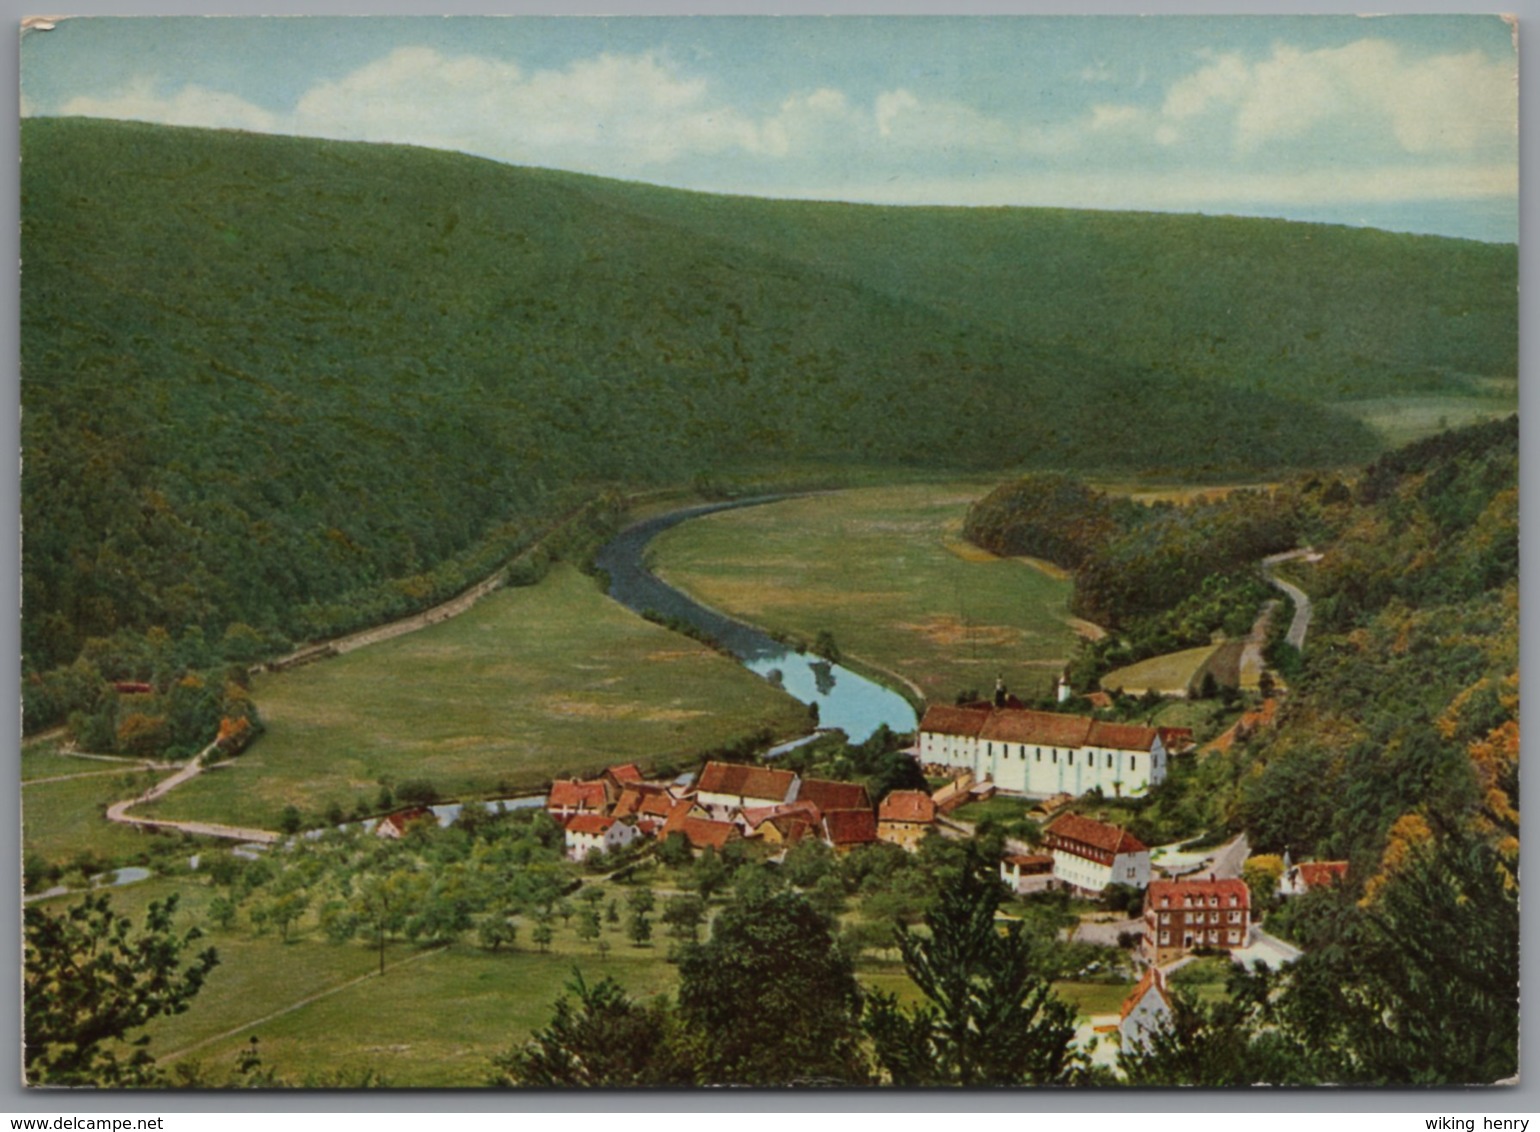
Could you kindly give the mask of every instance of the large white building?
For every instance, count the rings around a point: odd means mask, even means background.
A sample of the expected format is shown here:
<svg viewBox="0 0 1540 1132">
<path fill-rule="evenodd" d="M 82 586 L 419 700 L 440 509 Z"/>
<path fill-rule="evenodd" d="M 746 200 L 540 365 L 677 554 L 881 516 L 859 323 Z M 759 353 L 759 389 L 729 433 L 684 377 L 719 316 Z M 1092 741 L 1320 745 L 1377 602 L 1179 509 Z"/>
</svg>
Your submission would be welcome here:
<svg viewBox="0 0 1540 1132">
<path fill-rule="evenodd" d="M 1044 845 L 1052 854 L 1054 880 L 1088 892 L 1099 893 L 1113 883 L 1143 889 L 1150 881 L 1150 852 L 1145 845 L 1125 829 L 1075 814 L 1063 814 L 1044 829 Z"/>
<path fill-rule="evenodd" d="M 998 789 L 1040 797 L 1066 793 L 1078 796 L 1096 788 L 1112 796 L 1138 796 L 1166 779 L 1168 754 L 1157 729 L 1084 717 L 985 704 L 965 707 L 931 706 L 920 723 L 920 761 L 972 770 L 977 779 L 992 781 Z"/>
</svg>

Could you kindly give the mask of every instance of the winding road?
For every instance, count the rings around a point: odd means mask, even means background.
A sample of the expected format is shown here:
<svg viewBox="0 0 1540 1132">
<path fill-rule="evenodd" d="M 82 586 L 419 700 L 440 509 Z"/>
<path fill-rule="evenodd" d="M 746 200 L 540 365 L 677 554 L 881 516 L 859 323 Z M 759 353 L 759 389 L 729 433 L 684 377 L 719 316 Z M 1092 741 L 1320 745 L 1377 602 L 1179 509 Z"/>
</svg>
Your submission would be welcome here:
<svg viewBox="0 0 1540 1132">
<path fill-rule="evenodd" d="M 154 801 L 183 783 L 200 774 L 205 768 L 205 759 L 218 749 L 216 744 L 210 744 L 191 759 L 176 773 L 157 783 L 136 797 L 109 805 L 105 814 L 108 820 L 144 829 L 158 829 L 266 844 L 273 844 L 281 840 L 283 835 L 274 831 L 239 827 L 207 822 L 141 818 L 130 815 L 128 811 L 134 806 Z"/>
<path fill-rule="evenodd" d="M 1263 560 L 1262 567 L 1264 576 L 1268 582 L 1285 593 L 1293 600 L 1295 611 L 1285 639 L 1294 649 L 1302 651 L 1312 614 L 1312 608 L 1309 596 L 1296 586 L 1278 577 L 1272 567 L 1291 560 L 1319 561 L 1322 556 L 1310 548 L 1303 548 L 1270 556 Z"/>
</svg>

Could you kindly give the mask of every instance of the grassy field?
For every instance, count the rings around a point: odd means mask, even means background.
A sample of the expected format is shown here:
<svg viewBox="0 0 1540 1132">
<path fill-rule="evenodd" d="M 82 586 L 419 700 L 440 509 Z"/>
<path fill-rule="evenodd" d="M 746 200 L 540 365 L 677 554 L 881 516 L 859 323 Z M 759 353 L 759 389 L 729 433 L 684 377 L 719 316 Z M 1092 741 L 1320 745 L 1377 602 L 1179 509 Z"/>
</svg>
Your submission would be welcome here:
<svg viewBox="0 0 1540 1132">
<path fill-rule="evenodd" d="M 1409 395 L 1343 402 L 1337 407 L 1352 414 L 1379 433 L 1390 448 L 1397 447 L 1442 431 L 1507 416 L 1518 411 L 1517 381 L 1489 379 L 1482 382 L 1480 391 L 1467 395 Z"/>
<path fill-rule="evenodd" d="M 106 821 L 103 815 L 109 803 L 140 793 L 160 775 L 128 765 L 70 758 L 33 746 L 22 753 L 23 851 L 27 856 L 68 869 L 89 858 L 100 864 L 136 861 L 166 841 Z"/>
<path fill-rule="evenodd" d="M 686 762 L 703 751 L 766 726 L 781 736 L 797 734 L 806 722 L 805 709 L 725 657 L 638 618 L 602 595 L 592 580 L 561 566 L 538 586 L 499 591 L 460 618 L 334 659 L 259 680 L 253 690 L 269 732 L 231 766 L 196 778 L 145 811 L 157 816 L 208 819 L 271 827 L 289 803 L 313 819 L 334 802 L 350 812 L 359 802 L 372 806 L 382 784 L 427 778 L 445 797 L 535 790 L 553 776 L 596 770 L 612 762 L 636 760 L 646 767 Z"/>
<path fill-rule="evenodd" d="M 607 955 L 576 936 L 575 927 L 556 918 L 550 952 L 542 954 L 530 943 L 528 925 L 522 925 L 516 947 L 490 954 L 465 941 L 437 949 L 394 941 L 387 946 L 385 975 L 377 975 L 377 954 L 367 942 L 330 943 L 307 921 L 286 944 L 271 932 L 258 937 L 243 923 L 226 932 L 208 924 L 204 909 L 217 890 L 193 878 L 167 878 L 132 886 L 114 894 L 114 907 L 140 924 L 147 903 L 178 893 L 182 926 L 201 925 L 207 934 L 198 946 L 215 945 L 222 959 L 186 1013 L 158 1019 L 147 1028 L 150 1053 L 168 1070 L 182 1062 L 197 1063 L 206 1079 L 225 1081 L 254 1035 L 265 1066 L 296 1082 L 312 1072 L 351 1082 L 370 1072 L 385 1084 L 398 1087 L 475 1087 L 487 1083 L 492 1057 L 550 1022 L 552 1004 L 577 967 L 590 982 L 609 974 L 636 996 L 675 992 L 678 977 L 660 924 L 651 946 L 636 948 L 626 940 L 622 925 L 604 925 Z M 1063 981 L 1055 991 L 1084 1016 L 1116 1011 L 1128 987 Z M 858 967 L 858 978 L 866 988 L 896 993 L 903 1003 L 917 1003 L 921 997 L 897 961 L 866 959 Z M 625 889 L 614 889 L 623 907 Z"/>
<path fill-rule="evenodd" d="M 1103 689 L 1119 689 L 1130 695 L 1141 695 L 1150 688 L 1163 694 L 1182 695 L 1202 668 L 1219 649 L 1221 645 L 1207 645 L 1150 658 L 1109 672 L 1102 677 L 1100 682 Z"/>
<path fill-rule="evenodd" d="M 960 483 L 859 489 L 713 515 L 666 531 L 651 547 L 652 563 L 665 577 L 711 605 L 761 625 L 812 639 L 822 630 L 831 632 L 843 653 L 911 680 L 928 699 L 950 701 L 962 688 L 991 689 L 1000 672 L 1012 688 L 1030 695 L 1043 694 L 1074 647 L 1075 635 L 1067 609 L 1070 584 L 1021 562 L 963 552 L 958 533 L 966 507 L 993 485 Z"/>
</svg>

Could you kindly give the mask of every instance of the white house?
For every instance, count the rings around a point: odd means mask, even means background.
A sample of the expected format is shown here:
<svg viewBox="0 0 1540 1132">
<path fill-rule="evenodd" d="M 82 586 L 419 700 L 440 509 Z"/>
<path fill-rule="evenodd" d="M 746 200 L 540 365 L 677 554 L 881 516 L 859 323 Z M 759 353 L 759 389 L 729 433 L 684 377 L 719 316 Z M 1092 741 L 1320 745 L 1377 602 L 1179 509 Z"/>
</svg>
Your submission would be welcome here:
<svg viewBox="0 0 1540 1132">
<path fill-rule="evenodd" d="M 1150 882 L 1150 851 L 1142 842 L 1122 828 L 1074 814 L 1064 814 L 1054 820 L 1044 831 L 1044 846 L 1053 854 L 1053 879 L 1089 892 L 1100 892 L 1113 883 L 1144 889 Z"/>
<path fill-rule="evenodd" d="M 1148 1047 L 1154 1034 L 1169 1024 L 1174 1013 L 1171 999 L 1166 987 L 1164 972 L 1159 967 L 1151 965 L 1135 988 L 1122 1004 L 1119 1030 L 1121 1049 L 1130 1052 Z"/>
<path fill-rule="evenodd" d="M 780 805 L 798 800 L 801 781 L 795 773 L 761 767 L 712 761 L 705 764 L 695 784 L 694 797 L 695 803 L 706 809 L 714 820 L 723 820 L 737 810 Z"/>
<path fill-rule="evenodd" d="M 1086 717 L 987 705 L 957 708 L 940 705 L 928 708 L 920 725 L 921 762 L 971 769 L 977 778 L 991 781 L 1001 790 L 1042 797 L 1065 793 L 1078 796 L 1097 788 L 1112 796 L 1140 796 L 1166 779 L 1168 753 L 1156 728 L 1101 721 Z"/>
<path fill-rule="evenodd" d="M 595 814 L 580 814 L 568 819 L 565 828 L 565 845 L 568 858 L 575 861 L 584 861 L 589 852 L 595 849 L 611 852 L 628 845 L 640 835 L 636 826 L 631 823 Z"/>
</svg>

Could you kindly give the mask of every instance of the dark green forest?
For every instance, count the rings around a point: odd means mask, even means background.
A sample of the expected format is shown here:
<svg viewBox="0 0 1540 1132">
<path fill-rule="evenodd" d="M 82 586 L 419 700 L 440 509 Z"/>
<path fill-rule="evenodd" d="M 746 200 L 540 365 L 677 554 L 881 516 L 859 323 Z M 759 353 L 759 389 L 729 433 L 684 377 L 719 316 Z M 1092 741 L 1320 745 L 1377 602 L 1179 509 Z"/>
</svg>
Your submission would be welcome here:
<svg viewBox="0 0 1540 1132">
<path fill-rule="evenodd" d="M 430 604 L 492 570 L 599 491 L 796 466 L 1150 469 L 1202 474 L 1359 462 L 1376 454 L 1376 437 L 1330 400 L 1402 390 L 1458 391 L 1516 371 L 1513 248 L 1276 222 L 1031 210 L 916 210 L 725 199 L 504 165 L 435 151 L 84 120 L 32 119 L 22 125 L 24 656 L 29 674 L 73 664 L 90 641 L 118 640 L 93 663 L 135 651 L 151 628 L 211 662 L 248 659 Z M 100 673 L 113 679 L 148 675 L 116 660 Z M 58 715 L 28 711 L 29 729 Z"/>
</svg>

